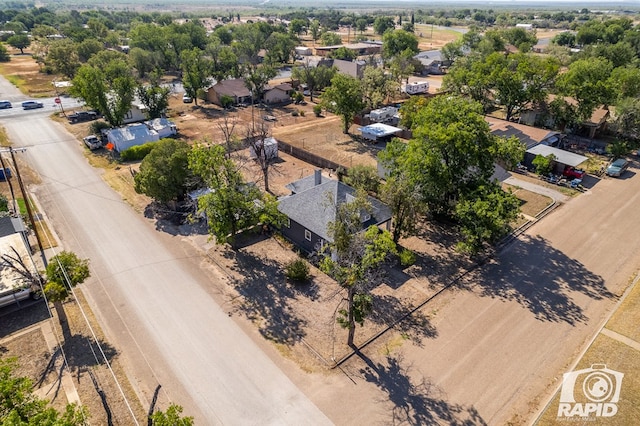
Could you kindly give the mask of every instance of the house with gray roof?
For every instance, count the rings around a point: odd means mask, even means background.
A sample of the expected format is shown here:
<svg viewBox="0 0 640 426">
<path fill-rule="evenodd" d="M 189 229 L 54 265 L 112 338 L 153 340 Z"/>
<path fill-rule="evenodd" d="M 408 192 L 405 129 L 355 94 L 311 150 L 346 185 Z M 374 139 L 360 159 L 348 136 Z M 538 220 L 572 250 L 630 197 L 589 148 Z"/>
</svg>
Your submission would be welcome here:
<svg viewBox="0 0 640 426">
<path fill-rule="evenodd" d="M 287 188 L 293 193 L 279 199 L 278 210 L 287 216 L 288 220 L 281 230 L 283 235 L 303 250 L 309 253 L 318 251 L 324 244 L 333 242 L 329 230 L 329 224 L 336 220 L 336 209 L 340 204 L 355 200 L 357 190 L 341 182 L 324 177 L 318 169 L 314 174 L 289 184 Z M 362 231 L 373 225 L 389 228 L 392 215 L 389 207 L 373 197 L 367 197 L 373 209 L 362 216 Z"/>
</svg>

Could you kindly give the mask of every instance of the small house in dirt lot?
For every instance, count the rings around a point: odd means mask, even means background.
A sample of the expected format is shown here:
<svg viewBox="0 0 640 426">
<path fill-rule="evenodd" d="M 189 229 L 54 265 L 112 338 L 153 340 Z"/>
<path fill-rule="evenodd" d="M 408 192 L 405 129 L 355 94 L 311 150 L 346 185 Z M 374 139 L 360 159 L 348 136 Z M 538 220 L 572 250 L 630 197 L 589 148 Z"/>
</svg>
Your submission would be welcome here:
<svg viewBox="0 0 640 426">
<path fill-rule="evenodd" d="M 207 100 L 219 106 L 223 106 L 223 99 L 226 97 L 232 99 L 232 103 L 235 105 L 242 103 L 251 103 L 251 91 L 246 87 L 244 78 L 237 79 L 231 79 L 218 82 L 212 86 L 207 91 Z"/>
<path fill-rule="evenodd" d="M 298 56 L 308 56 L 312 55 L 312 50 L 310 47 L 304 46 L 298 46 L 296 47 L 295 48 L 295 54 Z"/>
<path fill-rule="evenodd" d="M 325 244 L 333 242 L 329 230 L 329 224 L 335 220 L 337 207 L 342 203 L 354 201 L 356 196 L 356 190 L 341 182 L 323 177 L 318 169 L 314 174 L 286 185 L 293 193 L 279 199 L 278 210 L 287 216 L 288 220 L 281 230 L 284 236 L 306 252 L 311 253 L 320 250 Z M 373 197 L 368 197 L 372 207 L 371 211 L 362 213 L 362 231 L 373 225 L 380 226 L 389 229 L 391 218 L 391 211 L 389 207 Z"/>
<path fill-rule="evenodd" d="M 282 83 L 275 86 L 266 86 L 263 95 L 263 101 L 267 104 L 287 103 L 291 101 L 291 95 L 293 91 L 293 87 L 288 83 Z"/>
</svg>

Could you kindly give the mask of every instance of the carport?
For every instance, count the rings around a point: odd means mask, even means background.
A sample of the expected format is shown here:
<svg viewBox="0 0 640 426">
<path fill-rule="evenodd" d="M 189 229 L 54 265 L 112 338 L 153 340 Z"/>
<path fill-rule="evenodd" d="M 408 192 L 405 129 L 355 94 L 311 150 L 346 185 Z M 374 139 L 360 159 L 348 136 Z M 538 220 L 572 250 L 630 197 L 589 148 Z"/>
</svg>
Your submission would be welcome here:
<svg viewBox="0 0 640 426">
<path fill-rule="evenodd" d="M 547 145 L 539 144 L 528 149 L 525 154 L 524 164 L 528 167 L 532 167 L 532 160 L 538 155 L 546 156 L 550 155 L 554 155 L 556 164 L 554 170 L 555 168 L 556 173 L 561 173 L 567 165 L 568 166 L 576 167 L 589 159 L 584 156 Z"/>
</svg>

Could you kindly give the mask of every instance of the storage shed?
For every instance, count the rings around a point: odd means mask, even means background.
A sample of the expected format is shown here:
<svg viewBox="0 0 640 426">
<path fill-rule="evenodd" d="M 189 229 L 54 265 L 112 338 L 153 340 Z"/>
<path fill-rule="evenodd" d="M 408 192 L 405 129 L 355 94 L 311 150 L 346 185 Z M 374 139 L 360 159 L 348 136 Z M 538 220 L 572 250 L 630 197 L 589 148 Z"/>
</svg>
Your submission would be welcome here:
<svg viewBox="0 0 640 426">
<path fill-rule="evenodd" d="M 257 147 L 262 147 L 262 153 L 268 161 L 269 160 L 278 158 L 278 143 L 276 139 L 272 137 L 268 137 L 263 140 L 256 143 Z M 250 159 L 257 159 L 258 156 L 253 146 L 250 146 Z M 257 150 L 260 151 L 260 149 Z"/>
</svg>

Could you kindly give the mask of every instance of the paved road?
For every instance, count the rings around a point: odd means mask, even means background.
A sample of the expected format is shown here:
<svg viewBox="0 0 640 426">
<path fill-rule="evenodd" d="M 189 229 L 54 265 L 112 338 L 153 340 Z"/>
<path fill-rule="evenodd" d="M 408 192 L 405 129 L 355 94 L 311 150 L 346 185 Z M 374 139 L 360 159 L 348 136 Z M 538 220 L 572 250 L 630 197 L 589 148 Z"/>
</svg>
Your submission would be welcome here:
<svg viewBox="0 0 640 426">
<path fill-rule="evenodd" d="M 594 333 L 640 266 L 640 241 L 636 214 L 640 207 L 640 181 L 635 165 L 624 179 L 603 179 L 590 191 L 569 202 L 530 229 L 527 235 L 509 247 L 492 263 L 482 268 L 463 283 L 466 290 L 450 294 L 451 300 L 439 309 L 434 321 L 438 336 L 425 342 L 422 348 L 408 352 L 404 361 L 418 370 L 442 390 L 450 407 L 460 404 L 464 407 L 473 407 L 487 424 L 504 424 L 515 418 L 525 422 L 559 381 L 578 352 Z"/>
<path fill-rule="evenodd" d="M 15 145 L 28 147 L 25 158 L 41 175 L 43 183 L 35 192 L 62 239 L 63 247 L 91 259 L 92 277 L 82 286 L 110 339 L 131 363 L 130 373 L 135 387 L 149 399 L 157 383 L 163 384 L 163 397 L 184 406 L 186 414 L 195 416 L 198 424 L 329 424 L 328 420 L 293 384 L 213 300 L 206 290 L 208 278 L 199 271 L 200 258 L 180 248 L 179 239 L 156 231 L 99 178 L 99 173 L 88 165 L 79 142 L 71 137 L 62 126 L 49 120 L 44 112 L 36 110 L 26 123 L 25 117 L 0 116 L 0 121 Z"/>
</svg>

